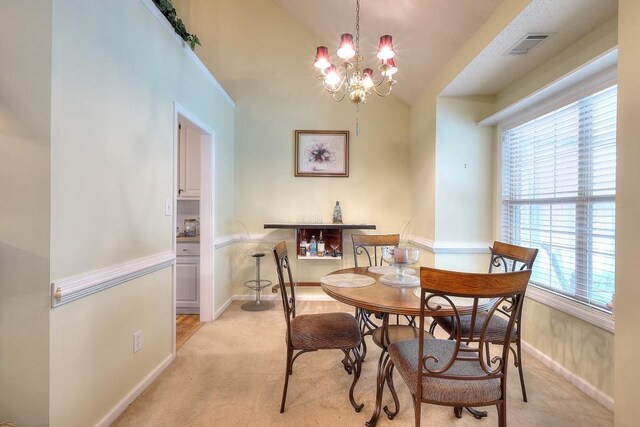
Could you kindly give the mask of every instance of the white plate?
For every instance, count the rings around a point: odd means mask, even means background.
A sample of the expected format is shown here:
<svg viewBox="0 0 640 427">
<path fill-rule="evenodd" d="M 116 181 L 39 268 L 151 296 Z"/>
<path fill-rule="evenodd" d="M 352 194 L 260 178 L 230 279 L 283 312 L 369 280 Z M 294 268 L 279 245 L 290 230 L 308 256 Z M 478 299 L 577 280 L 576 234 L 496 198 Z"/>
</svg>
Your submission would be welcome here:
<svg viewBox="0 0 640 427">
<path fill-rule="evenodd" d="M 321 278 L 321 283 L 332 286 L 339 287 L 348 287 L 353 288 L 370 286 L 376 282 L 374 278 L 364 275 L 357 274 L 351 273 L 346 273 L 344 274 L 338 274 L 328 275 Z"/>
</svg>

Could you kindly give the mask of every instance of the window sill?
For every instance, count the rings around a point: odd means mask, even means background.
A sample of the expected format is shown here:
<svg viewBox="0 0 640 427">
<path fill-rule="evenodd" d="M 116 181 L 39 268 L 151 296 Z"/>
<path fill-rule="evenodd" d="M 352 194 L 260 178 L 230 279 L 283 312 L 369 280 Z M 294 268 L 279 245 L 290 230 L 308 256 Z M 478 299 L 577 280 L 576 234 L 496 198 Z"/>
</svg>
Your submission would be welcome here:
<svg viewBox="0 0 640 427">
<path fill-rule="evenodd" d="M 571 300 L 565 297 L 543 289 L 534 285 L 530 284 L 526 293 L 527 297 L 573 316 L 593 325 L 615 334 L 615 323 L 613 315 L 595 308 L 589 307 Z"/>
</svg>

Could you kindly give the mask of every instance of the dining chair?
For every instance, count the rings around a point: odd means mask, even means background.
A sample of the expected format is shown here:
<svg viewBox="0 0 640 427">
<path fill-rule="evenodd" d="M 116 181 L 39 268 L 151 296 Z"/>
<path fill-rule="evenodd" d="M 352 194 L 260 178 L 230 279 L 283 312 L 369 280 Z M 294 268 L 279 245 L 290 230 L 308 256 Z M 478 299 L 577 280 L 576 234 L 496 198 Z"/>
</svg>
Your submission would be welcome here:
<svg viewBox="0 0 640 427">
<path fill-rule="evenodd" d="M 400 234 L 381 234 L 377 235 L 367 234 L 352 234 L 352 241 L 355 267 L 364 266 L 382 266 L 383 247 L 388 246 L 398 246 L 400 242 Z M 383 337 L 381 336 L 383 329 L 371 319 L 371 315 L 376 314 L 367 310 L 356 308 L 356 317 L 358 321 L 363 339 L 362 352 L 363 360 L 367 352 L 364 336 L 371 335 L 374 343 L 380 347 L 383 347 Z M 407 318 L 408 325 L 400 324 L 399 316 L 396 316 L 396 325 L 389 325 L 386 331 L 388 335 L 385 339 L 391 342 L 403 339 L 408 339 L 417 337 L 417 332 L 414 321 L 412 317 Z"/>
<path fill-rule="evenodd" d="M 331 313 L 296 315 L 295 288 L 287 251 L 286 243 L 283 241 L 276 244 L 273 249 L 286 324 L 286 334 L 287 354 L 284 386 L 281 404 L 280 413 L 284 413 L 289 378 L 292 374 L 292 366 L 297 357 L 304 353 L 320 350 L 340 350 L 345 354 L 342 362 L 346 372 L 353 375 L 353 380 L 349 392 L 349 399 L 356 412 L 360 412 L 364 404 L 357 404 L 353 396 L 354 389 L 361 373 L 361 359 L 359 348 L 362 340 L 358 323 L 353 315 L 341 312 Z"/>
<path fill-rule="evenodd" d="M 507 272 L 523 270 L 531 270 L 539 249 L 518 246 L 502 242 L 495 241 L 491 250 L 489 273 Z M 521 319 L 522 311 L 519 311 L 515 317 L 515 324 L 513 329 L 510 349 L 513 355 L 514 364 L 518 369 L 523 399 L 527 403 L 527 397 L 524 378 L 521 354 L 521 340 L 522 330 Z M 508 307 L 497 309 L 504 316 L 495 316 L 489 324 L 487 332 L 488 337 L 496 336 L 501 337 L 506 329 L 509 320 L 514 314 Z M 447 317 L 435 317 L 433 323 L 441 327 L 451 335 L 454 331 L 456 325 L 453 318 Z M 471 324 L 471 316 L 461 316 L 460 326 L 462 335 L 467 335 Z M 482 323 L 488 313 L 480 312 L 476 319 L 476 324 Z M 486 346 L 487 360 L 491 360 L 489 346 Z M 488 341 L 494 344 L 501 344 L 499 337 L 495 342 Z M 480 331 L 477 325 L 474 328 L 476 332 Z M 432 334 L 434 329 L 429 329 Z"/>
<path fill-rule="evenodd" d="M 420 302 L 419 335 L 418 339 L 399 341 L 388 346 L 390 362 L 384 375 L 391 375 L 396 368 L 413 396 L 415 415 L 415 426 L 420 426 L 421 410 L 422 403 L 452 406 L 457 417 L 461 417 L 462 407 L 497 406 L 499 427 L 506 427 L 507 370 L 510 344 L 515 321 L 521 311 L 523 298 L 531 273 L 527 270 L 497 274 L 485 273 L 465 273 L 421 267 L 420 272 L 421 283 Z M 451 339 L 424 339 L 425 314 L 427 310 L 431 316 L 445 315 L 452 318 L 456 327 Z M 497 315 L 500 306 L 509 306 L 512 314 L 502 336 L 489 335 L 489 324 Z M 490 361 L 485 358 L 485 346 L 499 341 L 503 344 L 501 353 Z M 461 328 L 462 318 L 460 311 L 471 317 L 471 326 L 465 334 Z"/>
</svg>

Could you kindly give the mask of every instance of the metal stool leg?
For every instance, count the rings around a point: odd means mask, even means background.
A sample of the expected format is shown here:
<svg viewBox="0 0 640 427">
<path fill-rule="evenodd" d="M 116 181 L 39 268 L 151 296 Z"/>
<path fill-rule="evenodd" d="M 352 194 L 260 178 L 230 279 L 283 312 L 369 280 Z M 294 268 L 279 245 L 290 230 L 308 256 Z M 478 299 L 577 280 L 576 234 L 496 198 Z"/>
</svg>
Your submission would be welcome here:
<svg viewBox="0 0 640 427">
<path fill-rule="evenodd" d="M 260 279 L 260 258 L 264 257 L 265 253 L 257 253 L 252 255 L 256 260 L 256 276 L 255 280 L 251 280 L 244 283 L 243 285 L 256 292 L 255 300 L 242 305 L 241 308 L 246 311 L 262 311 L 270 309 L 274 307 L 274 303 L 269 301 L 261 301 L 261 291 L 262 289 L 271 285 L 271 281 Z"/>
</svg>

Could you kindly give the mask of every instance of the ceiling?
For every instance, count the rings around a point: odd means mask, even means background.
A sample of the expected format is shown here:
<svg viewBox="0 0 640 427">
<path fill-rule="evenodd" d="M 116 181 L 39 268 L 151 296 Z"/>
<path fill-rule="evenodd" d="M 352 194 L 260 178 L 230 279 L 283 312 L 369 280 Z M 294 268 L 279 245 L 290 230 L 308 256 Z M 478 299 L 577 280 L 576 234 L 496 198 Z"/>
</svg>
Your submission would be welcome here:
<svg viewBox="0 0 640 427">
<path fill-rule="evenodd" d="M 394 93 L 409 104 L 414 102 L 427 85 L 462 46 L 482 25 L 504 0 L 361 0 L 360 23 L 361 49 L 366 65 L 373 67 L 379 35 L 392 34 L 396 53 L 396 61 L 399 71 L 396 75 L 398 83 L 394 88 Z M 617 14 L 617 0 L 533 0 L 527 8 L 499 34 L 447 88 L 444 94 L 450 96 L 494 94 L 525 74 Z M 332 58 L 337 58 L 335 52 L 342 32 L 355 33 L 355 0 L 272 0 L 318 36 L 329 48 Z M 526 56 L 504 56 L 504 52 L 528 32 L 550 32 L 555 34 Z M 316 52 L 311 47 L 310 58 Z"/>
</svg>

